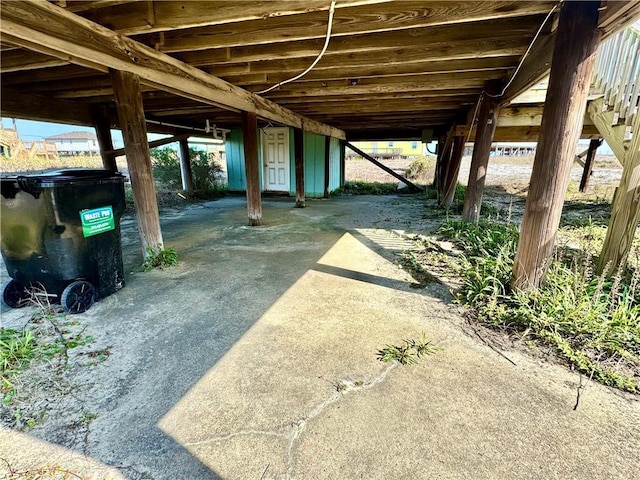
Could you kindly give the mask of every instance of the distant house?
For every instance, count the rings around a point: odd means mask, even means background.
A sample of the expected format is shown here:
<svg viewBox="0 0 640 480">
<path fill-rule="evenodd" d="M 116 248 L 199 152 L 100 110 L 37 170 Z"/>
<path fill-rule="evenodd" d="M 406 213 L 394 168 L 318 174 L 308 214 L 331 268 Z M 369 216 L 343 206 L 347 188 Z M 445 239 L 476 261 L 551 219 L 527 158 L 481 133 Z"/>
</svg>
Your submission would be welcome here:
<svg viewBox="0 0 640 480">
<path fill-rule="evenodd" d="M 99 155 L 99 148 L 96 135 L 92 133 L 76 131 L 77 132 L 70 132 L 52 136 L 46 137 L 45 141 L 55 143 L 59 156 L 93 155 Z"/>
<path fill-rule="evenodd" d="M 368 141 L 352 142 L 356 147 L 378 159 L 405 158 L 423 155 L 425 154 L 425 147 L 422 141 Z M 346 155 L 350 158 L 357 156 L 354 152 L 348 151 Z"/>
</svg>

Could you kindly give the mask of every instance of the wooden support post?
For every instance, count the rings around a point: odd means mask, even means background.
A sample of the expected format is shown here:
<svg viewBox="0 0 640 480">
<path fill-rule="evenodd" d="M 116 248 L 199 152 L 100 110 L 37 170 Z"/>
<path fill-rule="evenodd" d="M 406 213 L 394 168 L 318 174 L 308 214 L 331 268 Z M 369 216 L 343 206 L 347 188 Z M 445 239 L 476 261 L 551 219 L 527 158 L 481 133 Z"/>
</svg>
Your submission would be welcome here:
<svg viewBox="0 0 640 480">
<path fill-rule="evenodd" d="M 447 208 L 452 206 L 456 188 L 459 172 L 465 144 L 465 137 L 461 136 L 457 136 L 453 138 L 451 150 L 451 155 L 449 161 L 445 167 L 444 170 L 440 200 L 440 206 L 447 207 Z"/>
<path fill-rule="evenodd" d="M 488 95 L 484 94 L 481 101 L 479 111 L 473 151 L 462 216 L 463 220 L 474 223 L 478 223 L 481 209 L 483 193 L 492 141 L 496 127 L 499 111 L 499 105 L 497 101 Z M 485 90 L 488 92 L 493 92 L 493 85 L 485 84 Z"/>
<path fill-rule="evenodd" d="M 346 145 L 344 141 L 340 139 L 340 187 L 343 187 L 345 183 L 345 175 L 346 167 L 345 163 L 346 159 Z"/>
<path fill-rule="evenodd" d="M 112 152 L 113 150 L 113 145 L 111 133 L 109 114 L 106 106 L 96 106 L 92 111 L 93 120 L 103 165 L 106 170 L 117 171 L 116 158 Z"/>
<path fill-rule="evenodd" d="M 305 177 L 304 158 L 304 133 L 302 129 L 294 128 L 294 156 L 295 174 L 296 196 L 295 208 L 304 208 L 306 200 L 305 197 L 305 182 L 304 175 Z"/>
<path fill-rule="evenodd" d="M 611 218 L 598 264 L 598 273 L 612 274 L 625 266 L 640 219 L 640 113 L 635 115 L 631 139 L 623 159 L 623 175 L 612 202 Z"/>
<path fill-rule="evenodd" d="M 433 188 L 435 188 L 439 199 L 442 193 L 442 184 L 444 180 L 444 176 L 445 170 L 451 156 L 451 147 L 453 147 L 453 137 L 448 135 L 446 136 L 442 136 L 438 138 L 438 145 L 436 153 L 436 167 L 433 176 Z"/>
<path fill-rule="evenodd" d="M 194 185 L 191 164 L 190 154 L 189 150 L 188 139 L 181 139 L 179 143 L 180 147 L 180 166 L 182 185 L 183 189 L 187 195 L 193 195 L 194 191 Z"/>
<path fill-rule="evenodd" d="M 247 206 L 249 222 L 249 226 L 258 226 L 262 224 L 262 212 L 259 171 L 258 144 L 258 138 L 257 117 L 255 113 L 251 112 L 242 112 L 242 122 L 243 138 L 245 161 L 246 183 Z"/>
<path fill-rule="evenodd" d="M 520 238 L 513 268 L 512 287 L 518 289 L 538 288 L 543 281 L 553 253 L 554 244 L 569 180 L 570 171 L 575 155 L 575 150 L 584 118 L 591 76 L 595 62 L 595 55 L 601 36 L 597 26 L 600 1 L 576 1 L 563 3 L 561 10 L 541 128 L 520 234 Z"/>
<path fill-rule="evenodd" d="M 598 148 L 602 143 L 602 139 L 592 139 L 590 142 L 584 165 L 583 173 L 580 184 L 579 191 L 583 193 L 587 190 L 595 158 L 596 152 Z"/>
<path fill-rule="evenodd" d="M 329 198 L 330 162 L 330 145 L 331 137 L 325 135 L 325 145 L 324 168 L 324 198 Z"/>
<path fill-rule="evenodd" d="M 139 79 L 135 74 L 123 71 L 111 70 L 111 76 L 117 108 L 125 146 L 125 151 L 133 193 L 135 209 L 143 254 L 145 258 L 149 256 L 148 247 L 155 248 L 163 248 L 163 240 L 160 225 L 155 186 L 153 176 Z"/>
</svg>

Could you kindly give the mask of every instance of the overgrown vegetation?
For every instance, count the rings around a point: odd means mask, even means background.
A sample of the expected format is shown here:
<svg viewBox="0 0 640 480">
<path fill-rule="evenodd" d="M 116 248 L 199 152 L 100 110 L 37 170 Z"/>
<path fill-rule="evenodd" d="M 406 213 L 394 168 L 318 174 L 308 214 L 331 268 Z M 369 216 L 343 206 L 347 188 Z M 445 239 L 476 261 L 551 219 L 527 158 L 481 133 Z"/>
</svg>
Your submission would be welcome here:
<svg viewBox="0 0 640 480">
<path fill-rule="evenodd" d="M 222 168 L 213 155 L 190 147 L 189 151 L 194 187 L 194 197 L 209 198 L 224 195 L 227 191 L 222 179 Z M 165 188 L 172 190 L 182 190 L 182 185 L 180 167 L 180 160 L 177 151 L 169 148 L 153 148 L 151 154 L 154 178 Z"/>
<path fill-rule="evenodd" d="M 427 176 L 431 174 L 430 170 L 435 162 L 435 157 L 425 156 L 418 156 L 414 157 L 407 167 L 405 171 L 405 175 L 408 179 L 418 181 L 426 182 Z"/>
<path fill-rule="evenodd" d="M 176 251 L 174 248 L 161 246 L 155 247 L 148 246 L 146 249 L 147 253 L 147 256 L 143 262 L 142 267 L 143 271 L 147 272 L 155 268 L 163 269 L 168 267 L 178 265 L 178 256 Z"/>
<path fill-rule="evenodd" d="M 0 163 L 3 172 L 24 173 L 31 173 L 56 168 L 103 168 L 102 160 L 100 156 L 63 156 L 46 159 L 40 157 L 28 158 L 28 156 L 21 156 L 20 158 L 8 157 L 0 155 Z"/>
<path fill-rule="evenodd" d="M 403 365 L 416 363 L 422 357 L 433 354 L 442 349 L 435 346 L 432 341 L 428 340 L 424 331 L 419 340 L 411 339 L 402 341 L 401 345 L 386 345 L 383 349 L 379 350 L 377 356 L 380 361 L 385 362 L 397 361 Z"/>
<path fill-rule="evenodd" d="M 397 183 L 366 182 L 364 181 L 346 181 L 344 186 L 333 191 L 332 193 L 336 195 L 385 195 L 397 193 Z"/>
<path fill-rule="evenodd" d="M 607 385 L 636 393 L 640 392 L 640 271 L 637 267 L 638 251 L 630 264 L 635 266 L 612 277 L 596 276 L 592 250 L 598 250 L 603 234 L 594 232 L 605 229 L 591 224 L 569 232 L 575 247 L 559 248 L 549 267 L 545 284 L 537 291 L 511 291 L 509 285 L 518 238 L 518 229 L 513 225 L 482 221 L 478 226 L 457 220 L 447 220 L 437 233 L 453 240 L 464 252 L 459 261 L 458 273 L 462 278 L 463 285 L 458 294 L 459 300 L 471 308 L 479 322 L 491 327 L 504 329 L 521 337 L 553 348 L 558 355 L 582 373 Z"/>
<path fill-rule="evenodd" d="M 47 416 L 46 402 L 36 402 L 33 398 L 44 395 L 48 398 L 63 392 L 70 391 L 72 387 L 68 385 L 64 371 L 68 368 L 70 356 L 88 358 L 87 366 L 99 363 L 109 358 L 109 347 L 98 350 L 86 350 L 94 341 L 93 336 L 85 334 L 85 328 L 74 319 L 70 319 L 55 306 L 50 304 L 48 298 L 38 288 L 31 291 L 31 303 L 39 308 L 22 329 L 0 328 L 0 391 L 1 395 L 0 416 L 4 424 L 17 429 L 33 428 Z"/>
</svg>

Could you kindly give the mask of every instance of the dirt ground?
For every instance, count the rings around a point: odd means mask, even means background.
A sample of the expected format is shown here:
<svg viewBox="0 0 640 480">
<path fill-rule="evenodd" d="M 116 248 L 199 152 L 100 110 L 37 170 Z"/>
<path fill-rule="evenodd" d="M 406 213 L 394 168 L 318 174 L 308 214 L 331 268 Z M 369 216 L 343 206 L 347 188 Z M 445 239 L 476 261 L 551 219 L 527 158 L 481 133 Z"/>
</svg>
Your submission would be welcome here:
<svg viewBox="0 0 640 480">
<path fill-rule="evenodd" d="M 531 155 L 521 157 L 491 157 L 487 173 L 486 185 L 502 187 L 506 193 L 526 193 L 532 169 L 533 159 Z M 613 156 L 597 156 L 589 184 L 591 193 L 596 192 L 605 199 L 610 199 L 622 176 L 622 167 Z M 360 159 L 346 160 L 345 171 L 345 180 L 360 180 L 368 182 L 386 182 L 397 183 L 397 179 L 383 171 L 368 161 Z M 407 167 L 411 163 L 411 159 L 400 159 L 383 161 L 386 166 L 403 175 Z M 462 161 L 458 179 L 461 184 L 466 185 L 468 179 L 471 157 L 465 156 Z M 575 163 L 571 170 L 571 181 L 575 186 L 580 184 L 583 168 Z M 435 164 L 435 159 L 433 159 L 425 176 L 419 179 L 418 182 L 429 183 L 433 180 Z"/>
</svg>

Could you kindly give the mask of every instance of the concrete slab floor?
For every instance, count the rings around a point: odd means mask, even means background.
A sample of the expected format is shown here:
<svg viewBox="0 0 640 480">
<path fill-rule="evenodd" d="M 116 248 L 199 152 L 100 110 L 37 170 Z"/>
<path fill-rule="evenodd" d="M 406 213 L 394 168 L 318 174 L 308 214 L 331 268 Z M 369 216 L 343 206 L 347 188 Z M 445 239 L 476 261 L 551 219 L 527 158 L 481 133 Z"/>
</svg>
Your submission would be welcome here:
<svg viewBox="0 0 640 480">
<path fill-rule="evenodd" d="M 90 478 L 184 479 L 531 478 L 636 478 L 640 467 L 640 404 L 636 398 L 590 383 L 577 410 L 573 411 L 579 375 L 515 351 L 507 353 L 515 366 L 462 330 L 463 320 L 446 287 L 435 283 L 419 289 L 408 273 L 396 266 L 397 253 L 409 244 L 397 231 L 421 232 L 428 228 L 418 196 L 309 199 L 306 209 L 294 209 L 292 199 L 263 199 L 265 227 L 247 227 L 244 198 L 231 197 L 163 215 L 162 224 L 166 244 L 179 250 L 180 266 L 163 271 L 139 273 L 140 251 L 133 219 L 125 219 L 122 231 L 128 286 L 76 318 L 97 338 L 112 346 L 108 361 L 74 371 L 75 395 L 96 415 L 83 439 L 70 441 L 61 433 L 65 422 L 45 422 L 26 433 L 0 429 L 0 456 L 22 470 L 53 462 L 74 469 Z M 376 352 L 386 345 L 421 336 L 422 331 L 442 349 L 409 367 L 377 361 Z M 29 312 L 4 312 L 5 323 Z"/>
</svg>

